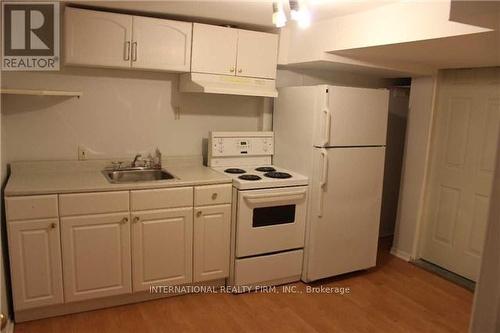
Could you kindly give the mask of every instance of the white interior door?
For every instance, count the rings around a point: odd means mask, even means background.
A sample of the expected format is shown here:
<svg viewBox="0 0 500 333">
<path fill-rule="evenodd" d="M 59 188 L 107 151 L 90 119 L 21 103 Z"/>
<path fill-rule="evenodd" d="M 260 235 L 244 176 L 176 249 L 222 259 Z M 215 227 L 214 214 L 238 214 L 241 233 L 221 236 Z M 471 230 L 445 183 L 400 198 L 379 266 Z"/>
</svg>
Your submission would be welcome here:
<svg viewBox="0 0 500 333">
<path fill-rule="evenodd" d="M 500 70 L 483 69 L 481 70 L 462 70 L 445 72 L 440 83 L 432 147 L 432 156 L 426 208 L 424 215 L 426 227 L 421 254 L 422 258 L 472 280 L 477 280 L 485 233 L 492 182 L 500 120 Z"/>
<path fill-rule="evenodd" d="M 334 86 L 327 86 L 328 92 L 324 98 L 327 101 L 320 101 L 321 107 L 317 109 L 316 122 L 316 131 L 315 146 L 319 147 L 338 146 L 369 146 L 386 145 L 386 139 L 388 112 L 389 93 L 387 89 L 375 89 Z"/>
<path fill-rule="evenodd" d="M 381 204 L 385 150 L 384 146 L 364 148 L 343 148 L 315 149 L 314 156 L 314 176 L 311 190 L 312 196 L 311 207 L 309 211 L 309 229 L 306 247 L 306 258 L 303 280 L 310 281 L 376 266 L 376 260 Z"/>
</svg>

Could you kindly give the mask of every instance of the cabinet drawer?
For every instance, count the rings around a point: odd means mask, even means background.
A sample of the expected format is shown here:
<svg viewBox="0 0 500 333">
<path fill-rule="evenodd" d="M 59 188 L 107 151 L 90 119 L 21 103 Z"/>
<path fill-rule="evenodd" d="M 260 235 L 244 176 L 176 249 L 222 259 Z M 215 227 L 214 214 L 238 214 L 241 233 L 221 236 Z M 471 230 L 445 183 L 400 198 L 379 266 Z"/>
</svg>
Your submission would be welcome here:
<svg viewBox="0 0 500 333">
<path fill-rule="evenodd" d="M 59 196 L 60 215 L 63 216 L 79 215 L 98 214 L 102 213 L 125 212 L 129 210 L 129 191 L 121 191 L 119 192 L 82 193 L 80 194 L 67 194 Z"/>
<path fill-rule="evenodd" d="M 242 259 L 237 259 L 235 263 L 235 285 L 240 286 L 250 286 L 259 283 L 266 285 L 285 278 L 294 277 L 299 281 L 302 270 L 303 250 L 295 250 L 271 255 L 261 256 Z"/>
<path fill-rule="evenodd" d="M 215 185 L 203 186 L 195 187 L 195 206 L 212 205 L 220 204 L 231 203 L 232 195 L 232 184 L 225 184 L 223 185 Z"/>
<path fill-rule="evenodd" d="M 193 187 L 184 187 L 182 188 L 154 189 L 155 190 L 143 190 L 131 191 L 131 211 L 145 210 L 160 209 L 191 206 L 193 205 Z"/>
<path fill-rule="evenodd" d="M 57 195 L 44 195 L 40 196 L 6 197 L 6 210 L 7 220 L 36 219 L 58 217 Z"/>
</svg>

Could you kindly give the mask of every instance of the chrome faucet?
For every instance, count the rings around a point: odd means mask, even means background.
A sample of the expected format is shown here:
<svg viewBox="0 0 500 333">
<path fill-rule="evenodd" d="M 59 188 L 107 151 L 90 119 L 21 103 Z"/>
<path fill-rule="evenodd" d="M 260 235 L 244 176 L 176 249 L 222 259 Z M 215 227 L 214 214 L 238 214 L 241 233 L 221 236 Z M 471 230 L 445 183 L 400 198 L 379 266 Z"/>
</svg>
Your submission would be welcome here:
<svg viewBox="0 0 500 333">
<path fill-rule="evenodd" d="M 134 158 L 132 162 L 131 163 L 131 167 L 137 167 L 137 162 L 140 157 L 142 157 L 142 155 L 141 154 L 137 154 Z"/>
</svg>

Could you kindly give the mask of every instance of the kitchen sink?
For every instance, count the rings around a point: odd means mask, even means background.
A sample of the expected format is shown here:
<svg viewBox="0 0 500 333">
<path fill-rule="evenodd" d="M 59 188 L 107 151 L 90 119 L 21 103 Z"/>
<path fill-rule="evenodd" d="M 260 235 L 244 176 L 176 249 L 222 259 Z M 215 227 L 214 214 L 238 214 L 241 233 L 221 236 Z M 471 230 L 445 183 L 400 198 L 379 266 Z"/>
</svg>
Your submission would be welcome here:
<svg viewBox="0 0 500 333">
<path fill-rule="evenodd" d="M 171 180 L 176 178 L 173 175 L 166 171 L 161 169 L 132 168 L 131 168 L 130 169 L 110 170 L 103 170 L 102 173 L 110 183 L 124 183 L 145 182 L 152 181 Z"/>
</svg>

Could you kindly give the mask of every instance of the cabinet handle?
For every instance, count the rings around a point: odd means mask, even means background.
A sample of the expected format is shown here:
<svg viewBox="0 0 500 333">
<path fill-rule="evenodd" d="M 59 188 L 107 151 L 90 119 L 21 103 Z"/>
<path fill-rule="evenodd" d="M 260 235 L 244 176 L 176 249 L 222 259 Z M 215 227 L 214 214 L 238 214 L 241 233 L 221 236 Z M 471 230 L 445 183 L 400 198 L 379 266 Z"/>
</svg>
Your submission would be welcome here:
<svg viewBox="0 0 500 333">
<path fill-rule="evenodd" d="M 197 217 L 201 217 L 202 213 L 201 211 L 198 211 L 196 214 Z"/>
<path fill-rule="evenodd" d="M 238 69 L 238 73 L 242 73 L 242 69 L 240 69 L 242 68 Z"/>
<path fill-rule="evenodd" d="M 140 221 L 140 218 L 137 216 L 136 215 L 133 219 L 133 222 L 136 223 Z"/>
<path fill-rule="evenodd" d="M 55 223 L 51 223 L 50 226 L 51 229 L 55 229 L 57 226 L 57 224 Z"/>
<path fill-rule="evenodd" d="M 213 193 L 211 197 L 212 197 L 212 201 L 213 200 L 217 199 L 218 195 L 217 193 Z"/>
<path fill-rule="evenodd" d="M 126 224 L 128 221 L 128 217 L 124 217 L 123 219 L 122 217 L 121 224 Z"/>
<path fill-rule="evenodd" d="M 124 60 L 129 61 L 130 59 L 130 43 L 131 45 L 130 41 L 129 41 L 125 42 L 125 43 Z"/>
<path fill-rule="evenodd" d="M 133 42 L 132 45 L 132 61 L 137 61 L 137 42 Z"/>
<path fill-rule="evenodd" d="M 230 71 L 231 73 L 235 72 L 235 67 L 233 66 L 230 67 Z"/>
</svg>

